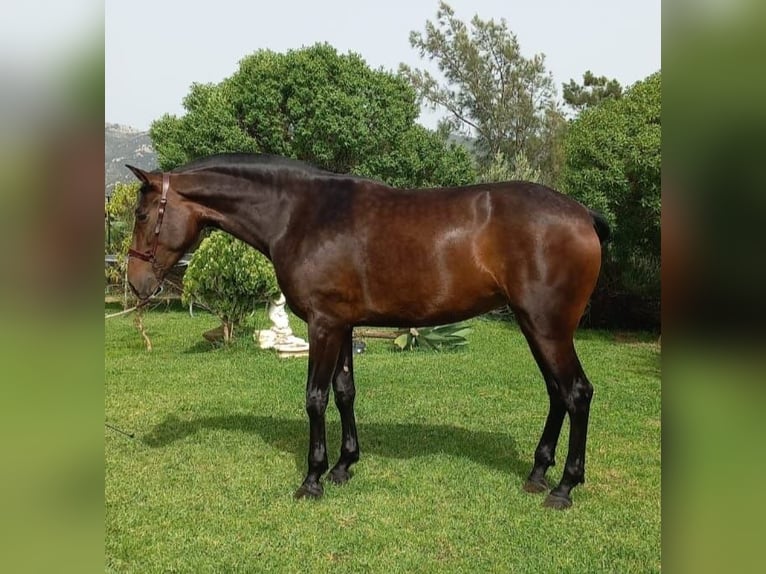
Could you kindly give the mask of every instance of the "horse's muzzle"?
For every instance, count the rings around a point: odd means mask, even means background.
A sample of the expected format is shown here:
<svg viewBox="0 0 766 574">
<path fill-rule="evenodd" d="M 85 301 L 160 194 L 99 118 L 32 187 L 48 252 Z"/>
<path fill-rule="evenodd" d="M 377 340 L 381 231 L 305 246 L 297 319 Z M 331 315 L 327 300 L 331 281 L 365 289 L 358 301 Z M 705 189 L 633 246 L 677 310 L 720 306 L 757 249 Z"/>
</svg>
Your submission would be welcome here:
<svg viewBox="0 0 766 574">
<path fill-rule="evenodd" d="M 158 296 L 163 290 L 163 282 L 158 282 L 152 278 L 148 278 L 136 285 L 129 279 L 128 282 L 130 288 L 134 295 L 139 299 L 139 303 L 143 305 L 152 298 Z"/>
</svg>

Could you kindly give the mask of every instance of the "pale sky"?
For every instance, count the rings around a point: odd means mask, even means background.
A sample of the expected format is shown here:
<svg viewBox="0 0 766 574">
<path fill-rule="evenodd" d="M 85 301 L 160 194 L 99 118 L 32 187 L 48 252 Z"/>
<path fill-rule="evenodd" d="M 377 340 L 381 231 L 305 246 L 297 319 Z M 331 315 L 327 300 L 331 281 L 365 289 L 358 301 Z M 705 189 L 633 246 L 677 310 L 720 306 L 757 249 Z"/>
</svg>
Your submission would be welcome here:
<svg viewBox="0 0 766 574">
<path fill-rule="evenodd" d="M 434 66 L 421 58 L 408 42 L 411 30 L 423 30 L 426 21 L 435 19 L 439 0 L 270 0 L 219 0 L 204 3 L 191 0 L 110 0 L 105 3 L 106 93 L 105 120 L 144 130 L 164 113 L 183 115 L 182 100 L 193 82 L 218 82 L 231 75 L 242 57 L 263 48 L 281 52 L 326 41 L 342 53 L 358 52 L 371 67 L 396 71 L 400 62 L 434 71 Z M 552 73 L 560 98 L 561 84 L 573 79 L 580 80 L 586 69 L 617 80 L 626 87 L 661 68 L 661 0 L 538 0 L 534 2 L 515 0 L 450 0 L 458 18 L 467 22 L 477 13 L 482 20 L 506 18 L 510 30 L 516 34 L 525 57 L 544 52 L 547 69 Z M 423 113 L 420 122 L 433 128 L 440 114 Z"/>
</svg>

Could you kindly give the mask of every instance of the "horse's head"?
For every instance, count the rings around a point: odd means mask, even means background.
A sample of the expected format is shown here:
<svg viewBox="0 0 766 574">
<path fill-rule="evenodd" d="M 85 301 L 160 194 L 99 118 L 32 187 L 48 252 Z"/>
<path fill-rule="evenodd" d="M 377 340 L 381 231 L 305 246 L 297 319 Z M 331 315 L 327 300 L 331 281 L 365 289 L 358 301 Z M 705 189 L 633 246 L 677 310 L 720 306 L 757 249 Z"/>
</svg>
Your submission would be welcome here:
<svg viewBox="0 0 766 574">
<path fill-rule="evenodd" d="M 141 302 L 145 301 L 158 291 L 165 275 L 195 241 L 201 230 L 202 224 L 191 203 L 173 189 L 179 175 L 159 172 L 147 172 L 129 165 L 127 166 L 142 183 L 135 213 L 135 222 L 129 256 L 127 273 L 129 285 Z"/>
</svg>

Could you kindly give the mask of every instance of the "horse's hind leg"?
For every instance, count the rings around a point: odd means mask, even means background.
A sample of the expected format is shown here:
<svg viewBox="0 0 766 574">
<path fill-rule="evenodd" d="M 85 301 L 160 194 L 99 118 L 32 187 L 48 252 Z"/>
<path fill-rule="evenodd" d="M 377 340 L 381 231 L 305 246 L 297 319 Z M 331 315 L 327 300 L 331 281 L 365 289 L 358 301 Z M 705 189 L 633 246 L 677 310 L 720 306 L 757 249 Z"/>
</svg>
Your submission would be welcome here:
<svg viewBox="0 0 766 574">
<path fill-rule="evenodd" d="M 524 490 L 531 493 L 547 492 L 551 487 L 546 478 L 546 473 L 548 468 L 555 465 L 555 454 L 559 437 L 566 411 L 565 405 L 559 394 L 557 385 L 553 376 L 545 372 L 541 363 L 541 369 L 544 373 L 544 377 L 549 397 L 549 410 L 541 437 L 535 451 L 533 467 L 524 486 Z"/>
<path fill-rule="evenodd" d="M 562 386 L 562 393 L 570 420 L 569 449 L 561 480 L 557 486 L 551 491 L 544 502 L 545 506 L 560 509 L 569 507 L 572 503 L 570 495 L 571 490 L 578 484 L 585 482 L 585 460 L 588 424 L 590 404 L 593 393 L 593 388 L 584 373 L 575 354 L 576 369 L 568 384 Z"/>
<path fill-rule="evenodd" d="M 353 371 L 352 329 L 348 329 L 345 335 L 332 383 L 335 402 L 340 414 L 342 430 L 342 439 L 339 459 L 328 475 L 329 479 L 337 484 L 344 484 L 351 476 L 348 468 L 359 460 L 359 450 L 354 411 L 355 389 Z"/>
<path fill-rule="evenodd" d="M 545 380 L 550 400 L 550 408 L 542 436 L 535 453 L 535 463 L 525 486 L 525 490 L 539 492 L 546 488 L 545 472 L 554 462 L 555 451 L 565 412 L 569 414 L 570 426 L 569 449 L 561 480 L 544 501 L 546 506 L 562 509 L 571 506 L 571 490 L 585 479 L 585 456 L 589 410 L 593 389 L 583 371 L 575 351 L 571 334 L 552 337 L 539 329 L 523 314 L 519 314 L 520 323 Z"/>
</svg>

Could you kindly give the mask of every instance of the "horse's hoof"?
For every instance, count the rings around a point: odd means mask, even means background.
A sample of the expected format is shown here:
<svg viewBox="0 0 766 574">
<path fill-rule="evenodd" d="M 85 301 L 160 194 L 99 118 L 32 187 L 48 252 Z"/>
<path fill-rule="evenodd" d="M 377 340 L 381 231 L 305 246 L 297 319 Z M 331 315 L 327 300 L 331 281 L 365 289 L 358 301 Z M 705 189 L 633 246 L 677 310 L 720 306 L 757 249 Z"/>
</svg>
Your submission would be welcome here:
<svg viewBox="0 0 766 574">
<path fill-rule="evenodd" d="M 527 492 L 536 494 L 548 491 L 550 487 L 544 477 L 538 480 L 528 479 L 524 485 L 523 490 Z"/>
<path fill-rule="evenodd" d="M 335 466 L 326 477 L 332 482 L 337 485 L 341 485 L 346 483 L 351 477 L 351 474 L 348 469 L 342 469 Z"/>
<path fill-rule="evenodd" d="M 550 493 L 546 498 L 543 504 L 544 507 L 551 508 L 558 510 L 563 510 L 568 508 L 572 506 L 572 501 L 569 496 L 565 496 L 557 495 Z"/>
<path fill-rule="evenodd" d="M 306 483 L 302 484 L 300 488 L 295 492 L 294 497 L 296 499 L 308 498 L 309 499 L 320 499 L 323 495 L 323 488 L 321 484 L 317 482 L 318 483 Z"/>
</svg>

